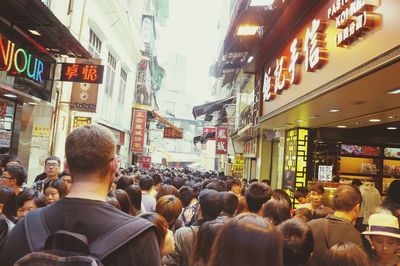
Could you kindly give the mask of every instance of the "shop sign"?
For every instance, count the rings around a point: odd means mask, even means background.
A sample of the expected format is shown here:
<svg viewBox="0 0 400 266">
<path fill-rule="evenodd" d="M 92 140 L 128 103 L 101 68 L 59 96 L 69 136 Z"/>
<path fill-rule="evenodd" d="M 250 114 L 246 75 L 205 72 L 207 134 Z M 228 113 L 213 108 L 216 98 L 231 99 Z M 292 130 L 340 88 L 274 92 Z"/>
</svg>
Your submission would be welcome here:
<svg viewBox="0 0 400 266">
<path fill-rule="evenodd" d="M 346 144 L 342 144 L 341 146 L 340 153 L 342 155 L 364 156 L 380 156 L 381 151 L 380 147 L 372 146 L 363 146 Z"/>
<path fill-rule="evenodd" d="M 380 5 L 380 0 L 336 0 L 328 10 L 327 15 L 328 19 L 335 21 L 335 26 L 339 31 L 336 35 L 336 46 L 343 47 L 350 44 L 364 35 L 365 32 L 380 24 L 380 18 L 371 12 Z"/>
<path fill-rule="evenodd" d="M 142 153 L 144 148 L 145 133 L 147 118 L 147 111 L 141 110 L 135 110 L 133 114 L 132 128 L 131 139 L 131 152 Z"/>
<path fill-rule="evenodd" d="M 179 139 L 183 139 L 183 129 L 181 128 L 178 130 L 174 128 L 170 127 L 165 127 L 163 132 L 163 136 L 164 138 Z"/>
<path fill-rule="evenodd" d="M 320 165 L 318 168 L 318 181 L 320 181 L 327 182 L 332 181 L 332 177 L 333 167 L 332 165 Z"/>
<path fill-rule="evenodd" d="M 91 124 L 92 123 L 92 119 L 91 117 L 87 117 L 78 116 L 74 117 L 73 123 L 73 127 L 74 129 L 80 126 L 87 125 Z"/>
<path fill-rule="evenodd" d="M 85 83 L 90 83 L 101 84 L 103 80 L 104 65 L 88 64 L 66 63 L 62 63 L 61 73 L 60 77 L 60 81 L 80 82 Z"/>
<path fill-rule="evenodd" d="M 281 94 L 284 90 L 289 89 L 292 84 L 299 84 L 301 77 L 301 65 L 304 60 L 304 69 L 309 72 L 313 72 L 327 63 L 328 59 L 328 53 L 326 49 L 326 44 L 325 40 L 326 36 L 325 32 L 328 26 L 328 22 L 318 19 L 314 19 L 311 25 L 307 29 L 304 39 L 296 38 L 291 42 L 290 51 L 291 54 L 289 59 L 285 55 L 278 58 L 273 66 L 270 66 L 264 74 L 263 90 L 264 94 L 264 101 L 271 101 L 279 94 Z"/>
<path fill-rule="evenodd" d="M 50 136 L 50 126 L 44 125 L 34 125 L 33 128 L 32 132 L 32 136 L 42 137 L 46 137 Z"/>
<path fill-rule="evenodd" d="M 226 127 L 217 127 L 216 130 L 216 154 L 227 154 L 228 140 L 228 128 Z"/>
<path fill-rule="evenodd" d="M 233 170 L 234 174 L 238 176 L 242 176 L 244 169 L 244 157 L 239 155 L 235 155 L 234 159 Z"/>
<path fill-rule="evenodd" d="M 216 128 L 214 127 L 203 127 L 203 134 L 206 134 L 216 132 Z M 214 138 L 208 138 L 208 140 L 215 140 L 215 136 Z"/>
<path fill-rule="evenodd" d="M 40 59 L 35 57 L 28 51 L 20 47 L 10 40 L 6 40 L 0 33 L 0 71 L 5 71 L 9 73 L 23 76 L 28 78 L 38 83 L 42 83 L 44 79 L 48 79 L 43 75 L 48 71 L 45 67 L 44 62 Z"/>
<path fill-rule="evenodd" d="M 138 157 L 139 165 L 142 167 L 146 169 L 149 169 L 151 166 L 151 157 L 147 156 L 140 156 Z"/>
<path fill-rule="evenodd" d="M 400 148 L 392 148 L 388 147 L 384 149 L 384 156 L 390 158 L 399 158 L 400 160 Z"/>
<path fill-rule="evenodd" d="M 75 111 L 90 112 L 96 112 L 98 92 L 98 84 L 89 82 L 81 83 L 83 82 L 74 82 L 72 86 L 72 90 L 70 102 L 70 109 Z M 76 62 L 80 65 L 100 64 L 101 60 L 93 58 L 89 60 L 85 59 L 76 59 Z"/>
</svg>

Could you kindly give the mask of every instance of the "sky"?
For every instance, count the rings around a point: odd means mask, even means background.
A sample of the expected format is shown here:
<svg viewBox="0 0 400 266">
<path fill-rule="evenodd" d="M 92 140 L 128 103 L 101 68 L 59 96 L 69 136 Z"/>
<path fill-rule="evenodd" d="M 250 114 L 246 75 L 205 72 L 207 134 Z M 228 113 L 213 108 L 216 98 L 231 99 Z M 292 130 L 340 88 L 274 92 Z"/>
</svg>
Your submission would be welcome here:
<svg viewBox="0 0 400 266">
<path fill-rule="evenodd" d="M 183 55 L 187 60 L 186 79 L 187 93 L 203 100 L 212 100 L 210 95 L 211 93 L 209 81 L 209 69 L 211 64 L 216 61 L 219 46 L 218 41 L 218 22 L 221 8 L 220 7 L 221 0 L 169 0 L 169 17 L 167 21 L 166 27 L 159 29 L 159 38 L 156 45 L 161 65 L 167 60 L 169 54 L 175 53 Z"/>
</svg>

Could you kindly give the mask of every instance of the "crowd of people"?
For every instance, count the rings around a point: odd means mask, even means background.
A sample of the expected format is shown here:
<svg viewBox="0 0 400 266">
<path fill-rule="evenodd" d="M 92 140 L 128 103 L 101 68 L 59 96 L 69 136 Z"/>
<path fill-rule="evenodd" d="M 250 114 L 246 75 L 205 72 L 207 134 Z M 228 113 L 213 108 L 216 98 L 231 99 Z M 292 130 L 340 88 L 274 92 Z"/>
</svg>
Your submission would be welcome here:
<svg viewBox="0 0 400 266">
<path fill-rule="evenodd" d="M 69 232 L 55 248 L 75 253 L 72 236 L 83 235 L 88 248 L 85 253 L 98 258 L 104 265 L 208 265 L 212 266 L 259 265 L 284 266 L 305 265 L 399 265 L 400 235 L 399 223 L 400 213 L 400 179 L 391 183 L 386 199 L 382 203 L 368 184 L 340 184 L 333 194 L 333 206 L 324 206 L 324 185 L 316 183 L 309 187 L 298 188 L 294 193 L 295 201 L 284 190 L 271 188 L 268 181 L 243 180 L 218 173 L 163 167 L 144 169 L 135 166 L 124 169 L 119 168 L 113 136 L 109 129 L 96 125 L 87 125 L 75 129 L 68 137 L 66 143 L 66 160 L 62 172 L 60 159 L 54 156 L 46 159 L 44 173 L 38 175 L 31 188 L 26 185 L 26 172 L 16 156 L 5 156 L 1 163 L 0 208 L 0 265 L 25 265 L 39 256 L 35 253 L 46 252 L 50 242 L 56 246 L 58 237 Z M 59 261 L 61 254 L 48 253 L 55 256 L 45 256 L 46 260 L 53 259 Z M 36 223 L 39 216 L 42 222 Z"/>
</svg>

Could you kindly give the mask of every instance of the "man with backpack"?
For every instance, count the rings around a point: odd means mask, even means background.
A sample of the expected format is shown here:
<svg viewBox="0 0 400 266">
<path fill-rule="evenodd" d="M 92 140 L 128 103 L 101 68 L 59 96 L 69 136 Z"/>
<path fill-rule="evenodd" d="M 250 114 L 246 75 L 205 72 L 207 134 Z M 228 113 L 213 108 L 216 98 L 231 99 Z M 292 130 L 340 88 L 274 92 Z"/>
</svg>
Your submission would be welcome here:
<svg viewBox="0 0 400 266">
<path fill-rule="evenodd" d="M 141 218 L 133 217 L 122 212 L 113 207 L 106 202 L 106 197 L 118 167 L 115 142 L 113 135 L 108 129 L 98 125 L 85 125 L 74 130 L 68 137 L 65 144 L 66 158 L 66 166 L 71 174 L 74 181 L 69 194 L 64 198 L 49 206 L 29 213 L 13 230 L 3 248 L 0 258 L 1 265 L 5 266 L 12 265 L 19 260 L 18 265 L 62 265 L 68 261 L 74 265 L 90 265 L 83 262 L 92 260 L 108 265 L 161 265 L 160 258 L 160 251 L 155 232 L 151 223 Z"/>
</svg>

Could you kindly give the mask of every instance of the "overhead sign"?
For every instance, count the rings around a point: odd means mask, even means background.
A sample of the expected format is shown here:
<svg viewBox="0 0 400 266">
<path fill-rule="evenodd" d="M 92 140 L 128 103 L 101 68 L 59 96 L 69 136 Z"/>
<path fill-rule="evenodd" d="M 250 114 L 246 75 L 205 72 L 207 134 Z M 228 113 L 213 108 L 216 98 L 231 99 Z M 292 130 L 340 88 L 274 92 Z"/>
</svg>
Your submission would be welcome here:
<svg viewBox="0 0 400 266">
<path fill-rule="evenodd" d="M 131 139 L 131 152 L 141 153 L 143 152 L 145 136 L 145 132 L 147 119 L 147 111 L 141 110 L 135 110 L 133 114 L 132 128 Z"/>
<path fill-rule="evenodd" d="M 78 82 L 73 82 L 70 103 L 70 109 L 75 111 L 88 112 L 96 112 L 97 105 L 98 89 L 99 85 L 95 83 L 85 82 L 86 83 Z M 90 65 L 94 64 L 99 65 L 102 59 L 92 58 L 90 60 L 84 59 L 76 59 L 77 65 Z"/>
<path fill-rule="evenodd" d="M 204 127 L 203 130 L 203 134 L 206 134 L 216 132 L 216 128 L 214 127 Z M 214 138 L 208 138 L 208 140 L 215 140 L 215 136 Z"/>
<path fill-rule="evenodd" d="M 60 76 L 60 81 L 68 81 L 73 82 L 90 83 L 101 84 L 103 80 L 104 65 L 90 64 L 67 63 L 62 63 L 61 75 Z"/>
<path fill-rule="evenodd" d="M 217 127 L 216 132 L 216 154 L 227 154 L 228 140 L 228 128 L 226 127 Z"/>
<path fill-rule="evenodd" d="M 233 171 L 236 177 L 241 177 L 243 176 L 244 166 L 244 156 L 236 155 L 234 156 Z"/>
<path fill-rule="evenodd" d="M 183 129 L 181 128 L 178 130 L 174 128 L 170 127 L 165 127 L 163 132 L 163 136 L 164 138 L 179 139 L 183 139 Z"/>
</svg>

